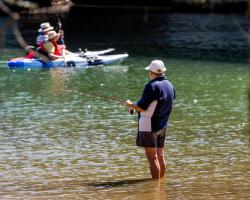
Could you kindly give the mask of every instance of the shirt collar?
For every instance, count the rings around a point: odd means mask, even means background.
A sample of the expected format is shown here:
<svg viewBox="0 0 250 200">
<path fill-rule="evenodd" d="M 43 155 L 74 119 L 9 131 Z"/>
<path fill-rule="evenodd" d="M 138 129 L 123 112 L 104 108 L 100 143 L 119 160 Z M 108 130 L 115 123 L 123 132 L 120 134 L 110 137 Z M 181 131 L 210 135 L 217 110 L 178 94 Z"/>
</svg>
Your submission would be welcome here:
<svg viewBox="0 0 250 200">
<path fill-rule="evenodd" d="M 150 82 L 159 81 L 167 79 L 163 74 L 162 76 L 160 76 L 150 81 Z"/>
</svg>

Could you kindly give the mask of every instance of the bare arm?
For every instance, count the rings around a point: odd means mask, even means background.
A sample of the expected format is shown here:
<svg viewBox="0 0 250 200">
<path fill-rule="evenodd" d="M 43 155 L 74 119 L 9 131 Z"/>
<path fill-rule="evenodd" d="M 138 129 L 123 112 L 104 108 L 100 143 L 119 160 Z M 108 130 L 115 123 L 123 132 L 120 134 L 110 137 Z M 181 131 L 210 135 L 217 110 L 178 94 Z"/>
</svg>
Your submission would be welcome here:
<svg viewBox="0 0 250 200">
<path fill-rule="evenodd" d="M 125 104 L 127 106 L 131 108 L 140 112 L 146 111 L 144 110 L 129 100 L 127 100 Z"/>
<path fill-rule="evenodd" d="M 52 60 L 60 58 L 64 58 L 64 56 L 54 55 L 56 54 L 50 53 L 49 52 L 49 56 Z"/>
</svg>

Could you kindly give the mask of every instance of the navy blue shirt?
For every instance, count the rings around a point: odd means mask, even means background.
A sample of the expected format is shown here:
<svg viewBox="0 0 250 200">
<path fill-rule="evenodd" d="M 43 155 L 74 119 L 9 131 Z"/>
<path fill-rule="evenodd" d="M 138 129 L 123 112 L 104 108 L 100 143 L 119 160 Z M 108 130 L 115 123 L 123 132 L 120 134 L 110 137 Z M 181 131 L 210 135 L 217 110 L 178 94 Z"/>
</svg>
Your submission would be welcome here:
<svg viewBox="0 0 250 200">
<path fill-rule="evenodd" d="M 170 81 L 167 80 L 164 76 L 160 76 L 150 81 L 146 84 L 141 98 L 137 103 L 138 106 L 144 110 L 146 111 L 144 112 L 140 112 L 139 115 L 139 119 L 138 117 L 139 123 L 138 122 L 139 127 L 139 131 L 154 131 L 159 130 L 163 128 L 166 128 L 168 124 L 168 120 L 171 113 L 172 109 L 173 102 L 176 96 L 174 87 L 173 86 Z"/>
</svg>

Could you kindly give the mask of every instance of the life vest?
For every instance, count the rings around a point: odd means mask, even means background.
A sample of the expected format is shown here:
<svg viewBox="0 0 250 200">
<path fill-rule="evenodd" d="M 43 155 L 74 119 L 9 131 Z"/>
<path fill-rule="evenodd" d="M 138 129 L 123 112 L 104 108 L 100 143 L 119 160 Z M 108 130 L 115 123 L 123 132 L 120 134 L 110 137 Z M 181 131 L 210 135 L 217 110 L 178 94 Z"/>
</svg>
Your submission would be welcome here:
<svg viewBox="0 0 250 200">
<path fill-rule="evenodd" d="M 42 54 L 48 57 L 49 59 L 49 57 L 48 53 L 44 47 L 44 43 L 40 43 L 38 48 L 37 51 Z M 51 42 L 55 48 L 55 50 L 53 54 L 60 56 L 61 54 L 61 50 L 59 46 L 58 46 L 56 42 L 51 41 Z"/>
<path fill-rule="evenodd" d="M 62 52 L 66 49 L 66 45 L 61 45 L 57 43 L 57 47 L 58 46 L 60 52 Z"/>
<path fill-rule="evenodd" d="M 60 48 L 59 47 L 57 43 L 53 41 L 52 42 L 55 48 L 55 50 L 54 54 L 60 56 L 61 54 Z"/>
<path fill-rule="evenodd" d="M 35 54 L 32 52 L 27 52 L 27 53 L 24 57 L 24 58 L 33 59 L 31 58 L 36 58 Z"/>
</svg>

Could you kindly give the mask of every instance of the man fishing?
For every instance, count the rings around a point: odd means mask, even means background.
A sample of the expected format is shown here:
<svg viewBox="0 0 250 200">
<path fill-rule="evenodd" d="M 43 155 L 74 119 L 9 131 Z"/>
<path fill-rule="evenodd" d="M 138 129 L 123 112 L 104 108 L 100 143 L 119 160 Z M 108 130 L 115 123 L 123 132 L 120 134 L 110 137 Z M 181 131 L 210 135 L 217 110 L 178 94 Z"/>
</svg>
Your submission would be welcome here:
<svg viewBox="0 0 250 200">
<path fill-rule="evenodd" d="M 165 77 L 164 73 L 166 70 L 164 63 L 160 60 L 153 60 L 149 66 L 145 68 L 148 72 L 150 80 L 145 86 L 141 99 L 136 103 L 134 103 L 129 100 L 127 100 L 125 104 L 131 109 L 129 110 L 134 109 L 138 111 L 138 131 L 136 141 L 136 146 L 144 147 L 146 156 L 148 160 L 150 168 L 152 179 L 158 179 L 163 177 L 165 173 L 166 167 L 164 156 L 164 146 L 169 117 L 171 113 L 172 109 L 173 102 L 175 98 L 175 90 L 173 86 L 169 80 Z"/>
</svg>

